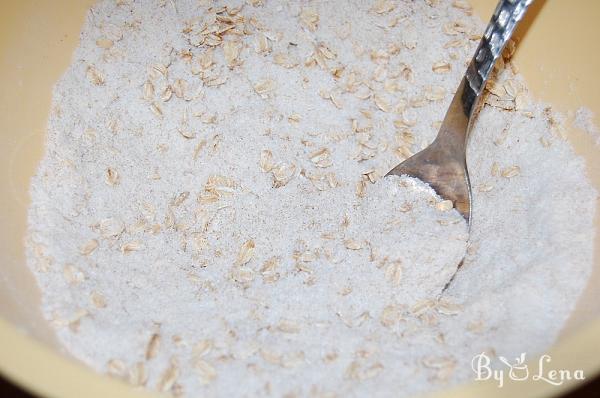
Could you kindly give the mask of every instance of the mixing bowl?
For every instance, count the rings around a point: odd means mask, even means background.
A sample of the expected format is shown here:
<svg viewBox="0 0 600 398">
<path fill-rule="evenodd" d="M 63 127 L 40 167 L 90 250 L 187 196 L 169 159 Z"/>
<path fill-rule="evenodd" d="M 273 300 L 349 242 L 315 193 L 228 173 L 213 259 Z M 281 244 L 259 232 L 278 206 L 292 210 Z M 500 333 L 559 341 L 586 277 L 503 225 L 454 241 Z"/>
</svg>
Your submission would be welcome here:
<svg viewBox="0 0 600 398">
<path fill-rule="evenodd" d="M 21 0 L 1 2 L 0 7 L 0 81 L 3 88 L 0 95 L 0 370 L 3 375 L 26 389 L 45 397 L 75 398 L 83 395 L 87 397 L 150 397 L 150 393 L 132 389 L 119 382 L 93 372 L 62 351 L 49 326 L 43 319 L 39 308 L 40 292 L 25 263 L 24 248 L 29 181 L 42 155 L 46 120 L 49 112 L 52 86 L 70 62 L 70 56 L 77 44 L 79 31 L 92 0 Z M 600 113 L 600 80 L 597 76 L 600 66 L 600 55 L 594 50 L 600 35 L 600 2 L 581 0 L 571 1 L 537 0 L 516 34 L 520 41 L 515 57 L 515 63 L 526 78 L 533 96 L 551 104 L 553 108 L 567 115 L 569 140 L 586 162 L 588 175 L 596 189 L 600 190 L 600 152 L 593 138 L 571 126 L 576 108 L 583 106 Z M 600 372 L 600 242 L 596 236 L 594 272 L 587 288 L 582 294 L 576 309 L 555 345 L 548 352 L 552 359 L 548 367 L 554 369 L 582 370 L 588 380 Z M 559 386 L 531 379 L 527 381 L 507 381 L 501 389 L 492 381 L 474 381 L 466 385 L 436 394 L 442 397 L 556 396 L 582 382 L 578 380 L 566 380 Z M 493 10 L 495 0 L 472 0 L 475 12 L 486 20 Z M 531 364 L 536 369 L 538 358 L 531 358 Z"/>
</svg>

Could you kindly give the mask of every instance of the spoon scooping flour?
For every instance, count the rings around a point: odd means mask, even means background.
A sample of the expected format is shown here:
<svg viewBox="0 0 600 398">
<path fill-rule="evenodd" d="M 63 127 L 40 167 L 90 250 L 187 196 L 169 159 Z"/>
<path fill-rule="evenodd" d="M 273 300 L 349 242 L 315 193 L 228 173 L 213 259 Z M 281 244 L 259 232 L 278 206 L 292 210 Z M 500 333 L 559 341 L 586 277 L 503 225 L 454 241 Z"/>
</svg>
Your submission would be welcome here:
<svg viewBox="0 0 600 398">
<path fill-rule="evenodd" d="M 211 2 L 192 0 L 153 1 L 103 0 L 89 12 L 73 62 L 55 89 L 45 157 L 33 182 L 28 247 L 29 263 L 43 292 L 43 310 L 67 351 L 93 368 L 139 386 L 184 396 L 400 396 L 437 389 L 472 380 L 470 358 L 483 351 L 511 357 L 540 353 L 553 343 L 588 280 L 592 264 L 595 193 L 586 177 L 583 163 L 559 133 L 559 120 L 548 107 L 530 101 L 522 78 L 513 74 L 508 55 L 472 131 L 469 164 L 476 203 L 470 237 L 464 219 L 424 183 L 404 177 L 380 178 L 393 166 L 431 142 L 482 29 L 465 1 L 290 1 Z M 440 294 L 464 257 L 464 262 L 449 289 Z"/>
</svg>

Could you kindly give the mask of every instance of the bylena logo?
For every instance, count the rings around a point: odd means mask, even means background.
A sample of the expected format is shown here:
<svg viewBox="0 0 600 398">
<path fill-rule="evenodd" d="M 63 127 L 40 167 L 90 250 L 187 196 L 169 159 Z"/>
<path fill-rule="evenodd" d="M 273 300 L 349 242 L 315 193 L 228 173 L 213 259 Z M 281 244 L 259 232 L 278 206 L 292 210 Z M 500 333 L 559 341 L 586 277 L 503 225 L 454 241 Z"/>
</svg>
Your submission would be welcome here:
<svg viewBox="0 0 600 398">
<path fill-rule="evenodd" d="M 545 354 L 540 357 L 537 365 L 537 369 L 530 369 L 526 361 L 526 353 L 523 353 L 512 363 L 504 357 L 500 356 L 498 358 L 502 365 L 497 367 L 492 367 L 492 360 L 483 352 L 474 356 L 471 363 L 472 369 L 475 374 L 475 380 L 479 381 L 490 380 L 494 380 L 498 383 L 498 387 L 503 387 L 506 379 L 517 381 L 522 381 L 529 380 L 545 382 L 557 386 L 562 385 L 565 381 L 572 380 L 585 380 L 583 370 L 578 370 L 552 369 L 550 365 L 551 359 L 550 355 Z"/>
</svg>

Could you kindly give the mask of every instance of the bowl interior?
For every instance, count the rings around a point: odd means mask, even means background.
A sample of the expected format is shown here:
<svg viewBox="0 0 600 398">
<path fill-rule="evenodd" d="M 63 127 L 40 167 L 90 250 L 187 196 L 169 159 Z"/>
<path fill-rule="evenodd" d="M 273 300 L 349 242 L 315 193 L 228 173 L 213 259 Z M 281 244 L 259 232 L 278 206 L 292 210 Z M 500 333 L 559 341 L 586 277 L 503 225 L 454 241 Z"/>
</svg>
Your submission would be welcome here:
<svg viewBox="0 0 600 398">
<path fill-rule="evenodd" d="M 0 93 L 0 226 L 0 316 L 5 322 L 0 322 L 0 333 L 8 338 L 0 340 L 0 352 L 38 352 L 45 349 L 33 341 L 40 341 L 52 348 L 45 354 L 48 366 L 57 366 L 63 361 L 57 353 L 59 349 L 51 329 L 43 319 L 39 310 L 40 294 L 32 274 L 25 265 L 24 248 L 29 182 L 42 155 L 46 121 L 50 105 L 52 86 L 69 64 L 72 51 L 77 45 L 79 31 L 92 0 L 24 0 L 17 2 L 3 2 L 0 6 L 0 78 L 3 88 Z M 532 94 L 567 115 L 568 139 L 586 162 L 588 175 L 596 189 L 600 190 L 600 152 L 592 137 L 572 126 L 574 111 L 582 105 L 600 113 L 600 81 L 595 73 L 600 69 L 600 55 L 593 51 L 600 29 L 596 21 L 600 19 L 600 2 L 565 2 L 537 0 L 516 35 L 521 39 L 514 60 L 525 76 Z M 594 272 L 561 336 L 568 352 L 588 352 L 596 355 L 588 364 L 589 374 L 600 369 L 600 300 L 600 240 L 596 236 Z M 71 396 L 56 386 L 60 378 L 41 380 L 29 377 L 19 367 L 9 366 L 10 358 L 0 355 L 0 369 L 42 394 L 61 391 L 65 397 Z M 496 5 L 494 0 L 472 0 L 475 12 L 486 20 Z M 90 381 L 100 392 L 108 382 L 99 376 L 77 373 L 77 377 Z M 30 337 L 20 338 L 13 334 L 14 328 L 26 331 Z M 585 332 L 588 340 L 572 337 Z M 65 368 L 65 372 L 78 372 L 74 366 Z"/>
</svg>

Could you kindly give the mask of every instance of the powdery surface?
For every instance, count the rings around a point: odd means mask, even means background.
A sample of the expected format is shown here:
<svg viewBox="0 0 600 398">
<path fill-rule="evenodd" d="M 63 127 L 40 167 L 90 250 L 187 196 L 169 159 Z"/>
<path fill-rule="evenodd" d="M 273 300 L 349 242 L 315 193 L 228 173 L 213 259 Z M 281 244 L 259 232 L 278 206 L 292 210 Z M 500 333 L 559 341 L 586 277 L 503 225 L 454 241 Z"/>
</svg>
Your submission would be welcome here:
<svg viewBox="0 0 600 398">
<path fill-rule="evenodd" d="M 593 138 L 596 144 L 600 144 L 600 131 L 597 126 L 593 124 L 594 114 L 589 108 L 585 107 L 581 107 L 576 111 L 575 116 L 574 123 L 576 127 L 581 129 L 588 134 Z"/>
<path fill-rule="evenodd" d="M 424 185 L 409 179 L 377 179 L 401 160 L 430 142 L 477 42 L 467 37 L 481 31 L 481 23 L 446 0 L 433 7 L 424 2 L 352 2 L 282 3 L 265 1 L 263 6 L 245 5 L 235 18 L 246 18 L 222 38 L 240 44 L 219 44 L 218 36 L 202 35 L 208 7 L 194 0 L 161 2 L 100 1 L 90 13 L 71 67 L 55 88 L 46 155 L 33 182 L 30 217 L 29 262 L 43 290 L 44 311 L 67 350 L 96 369 L 154 389 L 192 396 L 398 396 L 441 388 L 472 379 L 470 358 L 484 350 L 509 357 L 542 352 L 555 340 L 592 270 L 593 218 L 596 194 L 585 177 L 584 164 L 555 131 L 555 118 L 540 104 L 529 104 L 523 83 L 507 69 L 498 79 L 473 129 L 468 153 L 474 200 L 473 223 L 464 265 L 443 298 L 438 296 L 465 253 L 466 224 Z M 207 58 L 207 44 L 216 45 L 211 62 Z M 220 14 L 221 27 L 227 25 L 227 12 Z"/>
</svg>

